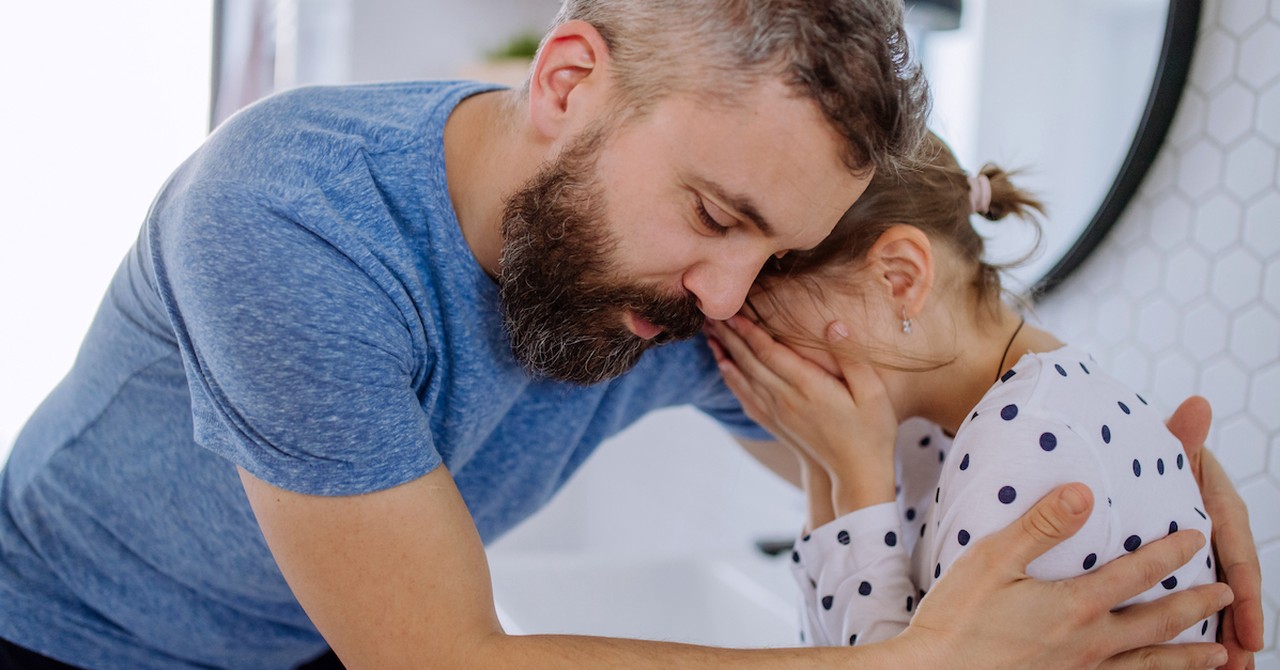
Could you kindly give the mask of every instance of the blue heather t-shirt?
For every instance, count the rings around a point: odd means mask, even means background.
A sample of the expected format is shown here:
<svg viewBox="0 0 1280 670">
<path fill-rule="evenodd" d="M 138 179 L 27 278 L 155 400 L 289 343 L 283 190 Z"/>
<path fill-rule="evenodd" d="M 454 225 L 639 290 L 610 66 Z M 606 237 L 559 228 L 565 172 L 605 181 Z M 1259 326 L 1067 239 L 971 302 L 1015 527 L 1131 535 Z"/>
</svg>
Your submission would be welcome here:
<svg viewBox="0 0 1280 670">
<path fill-rule="evenodd" d="M 0 481 L 0 636 L 58 660 L 89 668 L 290 668 L 327 647 L 285 583 L 255 521 L 234 466 L 278 486 L 307 494 L 348 495 L 385 489 L 420 477 L 443 464 L 451 472 L 485 542 L 492 541 L 546 502 L 602 440 L 658 407 L 693 403 L 743 437 L 768 437 L 746 418 L 722 382 L 703 341 L 688 341 L 648 351 L 633 371 L 611 382 L 584 388 L 528 377 L 511 355 L 500 317 L 496 286 L 477 264 L 459 229 L 448 194 L 443 149 L 444 122 L 461 99 L 493 87 L 454 82 L 307 88 L 273 96 L 230 119 L 169 179 L 155 201 L 136 242 L 114 277 L 73 368 L 22 430 Z"/>
</svg>

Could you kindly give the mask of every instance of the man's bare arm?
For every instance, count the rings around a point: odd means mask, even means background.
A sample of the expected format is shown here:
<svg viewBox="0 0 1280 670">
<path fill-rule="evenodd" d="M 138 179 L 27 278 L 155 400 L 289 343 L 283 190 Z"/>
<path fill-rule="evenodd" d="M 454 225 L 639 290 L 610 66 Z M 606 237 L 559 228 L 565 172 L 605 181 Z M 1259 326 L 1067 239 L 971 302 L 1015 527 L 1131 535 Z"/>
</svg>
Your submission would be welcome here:
<svg viewBox="0 0 1280 670">
<path fill-rule="evenodd" d="M 348 668 L 568 668 L 740 668 L 1025 667 L 1026 658 L 1052 659 L 1044 668 L 1091 668 L 1106 658 L 1158 642 L 1220 608 L 1225 587 L 1216 584 L 1165 599 L 1161 608 L 1111 614 L 1112 589 L 1141 592 L 1194 554 L 1194 546 L 1176 534 L 1114 563 L 1115 568 L 1081 578 L 1078 586 L 1065 593 L 1060 585 L 1010 577 L 1026 569 L 1023 561 L 1076 532 L 1088 513 L 1066 510 L 1053 494 L 1035 506 L 1021 526 L 983 541 L 992 563 L 953 568 L 955 593 L 930 593 L 931 628 L 921 627 L 890 642 L 858 648 L 731 650 L 666 643 L 564 635 L 508 636 L 500 629 L 494 609 L 487 565 L 481 542 L 449 473 L 442 468 L 415 481 L 376 493 L 346 497 L 309 496 L 278 489 L 240 470 L 242 482 L 269 546 L 300 603 Z M 1160 668 L 1208 667 L 1217 645 L 1191 645 L 1160 651 L 1155 664 L 1123 663 L 1107 667 Z M 1005 631 L 967 620 L 973 602 L 1001 610 L 1016 627 Z"/>
</svg>

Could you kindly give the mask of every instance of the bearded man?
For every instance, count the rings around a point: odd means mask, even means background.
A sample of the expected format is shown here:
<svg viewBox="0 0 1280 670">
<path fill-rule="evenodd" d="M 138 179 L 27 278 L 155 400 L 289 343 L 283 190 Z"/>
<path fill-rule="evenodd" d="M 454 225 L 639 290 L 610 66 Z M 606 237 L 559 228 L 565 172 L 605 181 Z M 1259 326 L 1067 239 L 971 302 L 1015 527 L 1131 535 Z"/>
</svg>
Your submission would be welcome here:
<svg viewBox="0 0 1280 670">
<path fill-rule="evenodd" d="M 1063 490 L 975 554 L 991 561 L 957 565 L 929 596 L 932 619 L 892 642 L 853 649 L 733 650 L 574 636 L 506 636 L 495 618 L 483 547 L 544 504 L 600 442 L 654 408 L 695 404 L 765 454 L 769 435 L 750 422 L 728 392 L 698 331 L 704 321 L 735 314 L 768 258 L 819 244 L 877 171 L 909 165 L 927 109 L 924 85 L 907 57 L 900 7 L 893 1 L 569 0 L 545 38 L 526 86 L 517 92 L 464 81 L 311 88 L 275 95 L 228 120 L 164 185 L 106 295 L 73 369 L 21 432 L 0 484 L 0 662 L 8 667 L 155 668 L 288 668 L 332 649 L 351 668 L 856 667 L 1206 667 L 1221 647 L 1151 647 L 1223 606 L 1231 597 L 1223 584 L 1181 593 L 1143 609 L 1113 613 L 1109 609 L 1192 556 L 1195 540 L 1176 535 L 1065 586 L 1020 578 L 1027 561 L 1083 524 L 1090 502 L 1079 490 Z"/>
</svg>

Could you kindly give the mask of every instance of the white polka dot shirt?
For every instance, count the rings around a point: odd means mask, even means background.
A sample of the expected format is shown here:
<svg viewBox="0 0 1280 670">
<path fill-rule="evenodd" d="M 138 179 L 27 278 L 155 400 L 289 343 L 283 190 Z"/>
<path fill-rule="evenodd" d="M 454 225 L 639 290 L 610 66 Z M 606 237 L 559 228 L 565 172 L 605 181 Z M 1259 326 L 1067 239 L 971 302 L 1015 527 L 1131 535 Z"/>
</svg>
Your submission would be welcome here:
<svg viewBox="0 0 1280 670">
<path fill-rule="evenodd" d="M 1042 580 L 1078 576 L 1178 529 L 1197 529 L 1209 537 L 1212 528 L 1180 443 L 1165 428 L 1162 416 L 1141 397 L 1096 367 L 1091 358 L 1068 346 L 1052 352 L 1026 355 L 988 391 L 951 440 L 934 424 L 916 418 L 901 425 L 896 446 L 897 500 L 853 512 L 798 538 L 790 561 L 803 599 L 801 640 L 814 645 L 850 645 L 881 641 L 901 633 L 931 586 L 965 550 L 981 538 L 1009 525 L 1058 484 L 1084 482 L 1094 493 L 1094 509 L 1083 530 L 1031 563 L 1029 574 Z M 1156 586 L 1123 604 L 1147 602 L 1177 590 L 1216 581 L 1214 557 L 1208 547 Z M 1216 639 L 1217 615 L 1184 631 L 1175 641 L 1194 642 Z"/>
</svg>

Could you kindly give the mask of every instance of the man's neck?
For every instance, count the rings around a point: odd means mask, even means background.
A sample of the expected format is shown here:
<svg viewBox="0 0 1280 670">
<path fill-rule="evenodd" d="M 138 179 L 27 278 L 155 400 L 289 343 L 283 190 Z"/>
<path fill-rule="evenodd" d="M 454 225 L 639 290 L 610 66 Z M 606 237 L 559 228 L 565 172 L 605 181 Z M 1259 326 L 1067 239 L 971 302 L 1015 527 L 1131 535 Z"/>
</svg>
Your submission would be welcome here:
<svg viewBox="0 0 1280 670">
<path fill-rule="evenodd" d="M 450 116 L 445 126 L 444 145 L 449 194 L 464 238 L 480 266 L 491 276 L 497 277 L 502 245 L 502 214 L 506 198 L 530 177 L 537 168 L 541 151 L 528 125 L 520 122 L 522 99 L 517 91 L 503 90 L 474 95 L 461 102 Z"/>
</svg>

